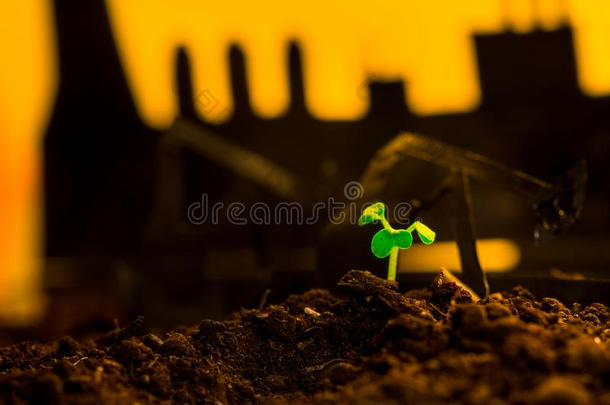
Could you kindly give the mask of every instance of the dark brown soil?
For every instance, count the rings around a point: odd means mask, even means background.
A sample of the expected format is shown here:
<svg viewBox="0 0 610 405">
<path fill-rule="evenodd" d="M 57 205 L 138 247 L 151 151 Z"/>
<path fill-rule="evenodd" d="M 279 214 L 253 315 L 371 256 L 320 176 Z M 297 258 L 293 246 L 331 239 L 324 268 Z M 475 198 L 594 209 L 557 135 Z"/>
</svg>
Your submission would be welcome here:
<svg viewBox="0 0 610 405">
<path fill-rule="evenodd" d="M 536 299 L 526 290 L 518 287 L 507 293 L 494 295 L 475 303 L 470 295 L 453 283 L 440 281 L 428 289 L 399 293 L 396 283 L 383 280 L 367 272 L 351 271 L 338 283 L 345 296 L 337 298 L 324 290 L 313 290 L 301 295 L 289 297 L 282 305 L 271 305 L 262 310 L 243 310 L 224 322 L 206 320 L 196 327 L 171 331 L 160 337 L 146 332 L 141 318 L 94 341 L 78 342 L 68 337 L 49 344 L 23 343 L 0 349 L 0 403 L 77 404 L 101 403 L 118 404 L 330 403 L 453 404 L 610 404 L 610 313 L 606 305 L 566 305 L 553 298 Z"/>
</svg>

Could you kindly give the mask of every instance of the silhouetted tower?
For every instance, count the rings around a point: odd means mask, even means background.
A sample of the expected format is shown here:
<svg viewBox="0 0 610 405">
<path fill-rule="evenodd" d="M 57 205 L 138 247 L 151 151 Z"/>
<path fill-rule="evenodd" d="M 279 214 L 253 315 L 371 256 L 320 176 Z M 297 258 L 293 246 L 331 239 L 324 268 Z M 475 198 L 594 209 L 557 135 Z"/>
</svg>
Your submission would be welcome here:
<svg viewBox="0 0 610 405">
<path fill-rule="evenodd" d="M 198 116 L 195 111 L 195 103 L 200 102 L 204 102 L 207 100 L 195 100 L 194 90 L 192 84 L 192 79 L 191 68 L 186 50 L 183 48 L 179 48 L 176 57 L 176 84 L 178 97 L 179 115 L 183 117 L 194 119 Z M 202 93 L 196 96 L 203 98 L 208 95 Z"/>
<path fill-rule="evenodd" d="M 244 54 L 240 48 L 236 45 L 231 45 L 229 53 L 229 60 L 231 83 L 234 106 L 234 114 L 236 119 L 249 119 L 253 118 L 253 113 L 251 105 L 247 79 L 246 62 Z"/>
<path fill-rule="evenodd" d="M 104 0 L 77 2 L 66 0 L 54 0 L 59 58 L 59 86 L 56 104 L 44 141 L 44 152 L 46 243 L 46 254 L 52 256 L 131 253 L 137 248 L 140 230 L 146 218 L 152 190 L 155 132 L 146 128 L 139 119 L 120 64 L 110 27 Z"/>
<path fill-rule="evenodd" d="M 407 107 L 404 89 L 404 81 L 393 81 L 389 82 L 375 81 L 369 81 L 369 96 L 370 104 L 367 119 L 380 123 L 390 131 L 395 132 L 406 129 L 406 123 L 410 113 Z"/>
<path fill-rule="evenodd" d="M 308 115 L 306 108 L 303 73 L 303 65 L 300 50 L 298 44 L 294 41 L 289 43 L 288 58 L 288 68 L 290 97 L 290 106 L 287 113 L 294 116 L 304 116 Z"/>
<path fill-rule="evenodd" d="M 510 32 L 491 35 L 478 35 L 474 37 L 477 52 L 479 73 L 483 101 L 481 107 L 494 109 L 519 104 L 529 105 L 543 103 L 565 103 L 567 99 L 582 97 L 578 85 L 572 33 L 571 28 L 565 26 L 551 32 L 538 30 L 525 34 Z"/>
</svg>

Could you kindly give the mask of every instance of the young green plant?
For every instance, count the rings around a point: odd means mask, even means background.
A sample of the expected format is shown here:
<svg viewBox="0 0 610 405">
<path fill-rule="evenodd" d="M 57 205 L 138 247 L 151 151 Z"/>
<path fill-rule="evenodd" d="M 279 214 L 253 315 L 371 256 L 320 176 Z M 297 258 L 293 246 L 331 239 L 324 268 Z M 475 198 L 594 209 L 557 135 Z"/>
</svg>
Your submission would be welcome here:
<svg viewBox="0 0 610 405">
<path fill-rule="evenodd" d="M 408 249 L 412 244 L 413 240 L 412 231 L 415 230 L 421 240 L 425 244 L 430 244 L 434 242 L 436 236 L 435 232 L 417 220 L 406 229 L 393 229 L 385 217 L 385 204 L 378 202 L 364 209 L 358 221 L 359 226 L 363 226 L 376 221 L 382 224 L 383 228 L 374 235 L 371 242 L 371 250 L 374 255 L 379 258 L 389 257 L 387 280 L 395 280 L 396 276 L 397 262 L 398 253 L 400 249 Z"/>
</svg>

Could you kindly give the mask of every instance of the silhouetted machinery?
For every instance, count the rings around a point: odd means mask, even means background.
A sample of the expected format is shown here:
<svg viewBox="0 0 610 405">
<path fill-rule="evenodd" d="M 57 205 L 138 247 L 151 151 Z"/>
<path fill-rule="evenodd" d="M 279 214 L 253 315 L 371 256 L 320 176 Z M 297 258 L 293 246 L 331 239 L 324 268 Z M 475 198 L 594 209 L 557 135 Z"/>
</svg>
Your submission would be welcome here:
<svg viewBox="0 0 610 405">
<path fill-rule="evenodd" d="M 244 58 L 239 48 L 233 46 L 229 54 L 235 113 L 226 123 L 215 125 L 200 120 L 195 112 L 188 55 L 177 49 L 176 73 L 181 115 L 170 129 L 162 133 L 147 128 L 138 117 L 125 82 L 101 0 L 84 4 L 56 0 L 61 83 L 56 108 L 45 138 L 46 249 L 51 263 L 61 258 L 59 266 L 50 266 L 51 278 L 65 281 L 67 287 L 114 277 L 129 280 L 126 299 L 135 311 L 162 318 L 161 305 L 148 308 L 152 295 L 157 303 L 174 302 L 178 306 L 201 305 L 194 297 L 215 296 L 216 315 L 238 305 L 250 305 L 273 280 L 278 295 L 312 283 L 315 270 L 341 265 L 342 260 L 328 259 L 318 245 L 325 222 L 311 226 L 193 225 L 186 220 L 188 207 L 205 193 L 214 202 L 274 203 L 291 199 L 307 204 L 332 196 L 339 198 L 346 182 L 360 178 L 375 152 L 404 130 L 427 135 L 422 142 L 438 142 L 448 151 L 471 150 L 487 162 L 498 161 L 514 169 L 510 174 L 528 173 L 530 184 L 552 188 L 536 197 L 541 218 L 552 221 L 573 217 L 562 208 L 582 209 L 583 176 L 576 175 L 565 185 L 530 180 L 557 178 L 586 157 L 590 171 L 587 201 L 597 206 L 607 204 L 607 157 L 600 152 L 610 146 L 609 98 L 586 98 L 578 88 L 571 29 L 567 26 L 551 31 L 474 36 L 483 100 L 475 112 L 421 117 L 411 113 L 405 103 L 403 82 L 369 82 L 370 110 L 360 121 L 321 121 L 311 116 L 305 107 L 301 59 L 297 44 L 291 44 L 288 60 L 292 104 L 284 116 L 265 120 L 254 115 L 249 104 Z M 412 174 L 402 182 L 404 200 L 433 194 L 443 181 L 460 195 L 461 213 L 455 216 L 442 205 L 427 217 L 442 238 L 454 239 L 454 220 L 471 222 L 467 177 L 477 178 L 478 169 L 471 173 L 473 160 L 432 168 L 429 162 L 404 159 L 398 169 Z M 491 214 L 493 207 L 485 206 L 477 208 L 477 229 L 482 236 L 503 236 L 530 241 L 531 215 L 522 204 L 501 193 L 506 203 L 502 216 Z M 604 241 L 609 220 L 584 216 L 574 231 Z M 576 264 L 556 256 L 554 262 L 540 265 L 543 252 L 527 251 L 519 268 L 532 272 L 553 265 L 570 267 Z M 584 246 L 577 265 L 602 275 L 610 257 L 591 257 Z M 462 256 L 472 254 L 473 235 L 457 235 Z M 475 200 L 486 201 L 495 191 L 474 185 L 472 191 Z M 74 16 L 85 14 L 92 23 L 83 29 Z M 350 245 L 343 262 L 352 253 L 366 251 L 362 245 Z M 501 183 L 506 180 L 501 170 L 486 180 Z M 579 190 L 565 199 L 553 199 L 570 191 Z M 485 280 L 471 280 L 480 290 Z M 72 268 L 68 277 L 55 276 Z M 585 244 L 574 237 L 569 242 Z"/>
</svg>

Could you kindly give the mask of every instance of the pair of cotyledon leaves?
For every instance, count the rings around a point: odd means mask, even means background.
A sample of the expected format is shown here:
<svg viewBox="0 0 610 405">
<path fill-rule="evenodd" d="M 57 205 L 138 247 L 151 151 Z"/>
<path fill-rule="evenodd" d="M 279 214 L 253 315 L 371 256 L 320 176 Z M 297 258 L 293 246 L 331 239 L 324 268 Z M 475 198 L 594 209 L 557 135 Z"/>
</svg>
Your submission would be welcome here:
<svg viewBox="0 0 610 405">
<path fill-rule="evenodd" d="M 378 202 L 366 208 L 359 219 L 358 224 L 361 226 L 369 224 L 375 221 L 385 222 L 384 228 L 376 233 L 373 238 L 371 244 L 372 253 L 379 258 L 384 258 L 388 256 L 393 248 L 408 249 L 412 244 L 413 240 L 412 231 L 415 230 L 424 244 L 430 244 L 434 242 L 436 234 L 430 228 L 418 221 L 415 222 L 405 230 L 398 230 L 391 228 L 385 219 L 385 204 Z"/>
</svg>

